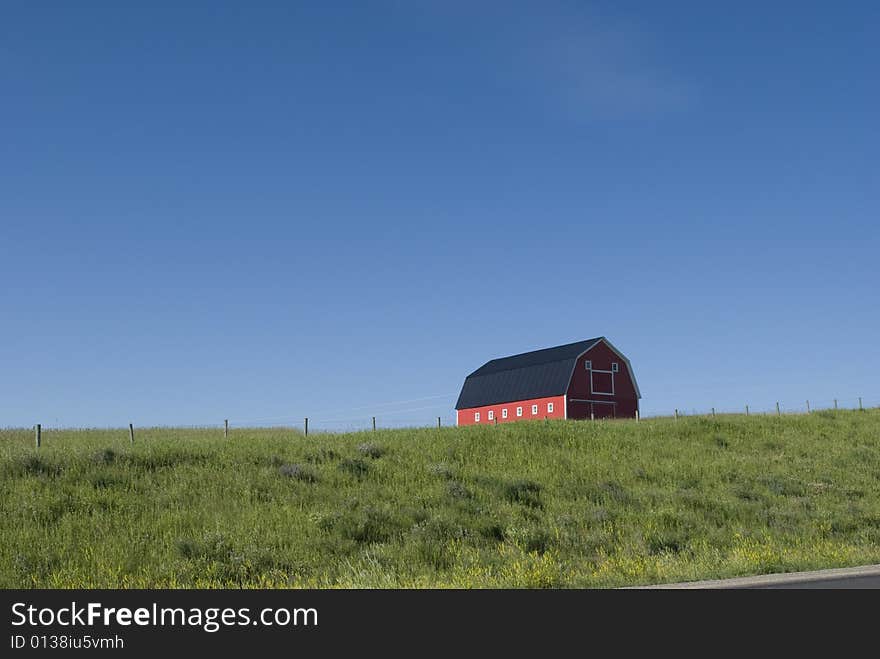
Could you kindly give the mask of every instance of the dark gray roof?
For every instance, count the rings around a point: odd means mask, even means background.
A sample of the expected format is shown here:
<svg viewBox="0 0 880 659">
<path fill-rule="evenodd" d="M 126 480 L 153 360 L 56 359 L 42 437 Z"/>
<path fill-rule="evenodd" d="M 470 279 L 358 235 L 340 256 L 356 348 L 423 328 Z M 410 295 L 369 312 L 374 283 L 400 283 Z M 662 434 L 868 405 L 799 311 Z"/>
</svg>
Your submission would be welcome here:
<svg viewBox="0 0 880 659">
<path fill-rule="evenodd" d="M 455 410 L 495 404 L 564 394 L 567 390 L 576 358 L 605 337 L 599 337 L 588 340 L 492 360 L 467 376 L 456 405 Z"/>
</svg>

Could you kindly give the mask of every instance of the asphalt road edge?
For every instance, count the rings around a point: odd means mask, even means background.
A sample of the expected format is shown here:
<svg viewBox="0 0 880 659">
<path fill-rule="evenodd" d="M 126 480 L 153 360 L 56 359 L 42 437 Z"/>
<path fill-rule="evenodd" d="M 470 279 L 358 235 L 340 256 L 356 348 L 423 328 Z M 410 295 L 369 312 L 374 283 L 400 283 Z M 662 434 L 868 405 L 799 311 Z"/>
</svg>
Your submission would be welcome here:
<svg viewBox="0 0 880 659">
<path fill-rule="evenodd" d="M 770 574 L 724 579 L 649 585 L 629 587 L 629 589 L 723 589 L 777 587 L 814 584 L 819 587 L 823 581 L 855 579 L 866 577 L 880 577 L 880 565 L 867 565 L 857 567 L 828 569 L 800 572 Z"/>
</svg>

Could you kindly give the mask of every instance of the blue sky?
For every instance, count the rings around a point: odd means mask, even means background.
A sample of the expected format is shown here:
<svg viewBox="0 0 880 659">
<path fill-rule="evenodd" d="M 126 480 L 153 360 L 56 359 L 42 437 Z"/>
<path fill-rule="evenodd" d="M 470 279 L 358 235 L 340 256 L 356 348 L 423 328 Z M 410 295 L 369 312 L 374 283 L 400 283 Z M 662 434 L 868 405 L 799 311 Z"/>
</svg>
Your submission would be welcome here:
<svg viewBox="0 0 880 659">
<path fill-rule="evenodd" d="M 605 334 L 631 358 L 641 387 L 645 415 L 692 410 L 804 406 L 804 401 L 880 404 L 878 213 L 880 206 L 879 42 L 880 8 L 876 3 L 551 2 L 191 3 L 31 2 L 4 2 L 0 17 L 0 426 L 114 426 L 127 424 L 292 423 L 309 414 L 317 427 L 356 427 L 375 413 L 387 425 L 454 418 L 452 406 L 465 375 L 491 358 Z"/>
</svg>

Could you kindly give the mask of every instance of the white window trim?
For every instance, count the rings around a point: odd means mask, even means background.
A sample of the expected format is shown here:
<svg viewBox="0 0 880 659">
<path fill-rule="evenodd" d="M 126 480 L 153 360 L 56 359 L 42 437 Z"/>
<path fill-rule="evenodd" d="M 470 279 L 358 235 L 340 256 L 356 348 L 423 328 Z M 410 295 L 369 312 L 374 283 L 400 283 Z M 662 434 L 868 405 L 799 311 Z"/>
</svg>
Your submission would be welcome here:
<svg viewBox="0 0 880 659">
<path fill-rule="evenodd" d="M 592 370 L 592 364 L 591 360 L 585 360 L 585 369 L 588 370 Z"/>
<path fill-rule="evenodd" d="M 589 377 L 590 381 L 590 385 L 591 395 L 600 395 L 613 396 L 615 395 L 614 378 L 614 372 L 607 370 L 592 369 Z M 611 392 L 596 391 L 593 386 L 593 377 L 592 377 L 594 373 L 605 373 L 610 375 L 611 383 Z"/>
<path fill-rule="evenodd" d="M 615 373 L 619 372 L 619 366 L 618 362 L 612 362 L 612 372 L 616 372 Z"/>
<path fill-rule="evenodd" d="M 552 402 L 548 402 L 547 405 L 547 412 L 549 413 L 553 413 L 554 409 L 554 403 Z"/>
<path fill-rule="evenodd" d="M 475 412 L 474 419 L 475 422 L 480 422 L 481 415 L 480 412 Z"/>
<path fill-rule="evenodd" d="M 507 408 L 503 408 L 502 411 L 502 418 L 504 419 L 508 418 L 508 412 Z"/>
<path fill-rule="evenodd" d="M 532 407 L 532 414 L 533 416 L 538 414 L 538 408 L 539 408 L 538 404 L 533 404 Z"/>
<path fill-rule="evenodd" d="M 494 420 L 494 410 L 489 410 L 488 413 L 488 420 Z"/>
<path fill-rule="evenodd" d="M 523 408 L 521 407 L 517 407 L 516 410 L 516 416 L 518 417 L 522 417 L 523 412 Z"/>
</svg>

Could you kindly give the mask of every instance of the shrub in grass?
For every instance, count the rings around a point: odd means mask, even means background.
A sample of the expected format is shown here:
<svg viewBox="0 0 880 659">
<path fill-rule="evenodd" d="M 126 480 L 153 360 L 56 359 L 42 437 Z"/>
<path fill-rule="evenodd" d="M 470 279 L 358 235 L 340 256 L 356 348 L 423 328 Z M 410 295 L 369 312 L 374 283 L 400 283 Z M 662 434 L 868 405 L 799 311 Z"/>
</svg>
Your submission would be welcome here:
<svg viewBox="0 0 880 659">
<path fill-rule="evenodd" d="M 451 479 L 455 476 L 455 472 L 450 466 L 445 463 L 437 463 L 429 466 L 429 473 L 435 476 L 446 479 Z"/>
<path fill-rule="evenodd" d="M 610 480 L 598 483 L 588 489 L 587 494 L 587 498 L 595 504 L 621 503 L 625 503 L 630 500 L 630 496 L 624 487 L 617 480 Z"/>
<path fill-rule="evenodd" d="M 473 495 L 463 484 L 457 481 L 450 481 L 447 485 L 447 494 L 454 499 L 470 499 Z"/>
<path fill-rule="evenodd" d="M 126 483 L 120 479 L 106 474 L 96 474 L 89 479 L 92 485 L 96 489 L 105 489 L 120 486 L 124 487 Z"/>
<path fill-rule="evenodd" d="M 263 575 L 272 574 L 283 580 L 285 569 L 289 570 L 292 566 L 277 557 L 272 551 L 257 546 L 250 540 L 235 542 L 224 534 L 209 532 L 200 537 L 185 537 L 177 539 L 176 548 L 179 555 L 194 565 L 192 569 L 201 574 L 209 574 L 222 583 L 243 585 L 260 579 Z"/>
<path fill-rule="evenodd" d="M 252 501 L 260 504 L 272 502 L 275 499 L 273 489 L 264 484 L 258 484 L 254 483 L 248 490 L 248 494 Z"/>
<path fill-rule="evenodd" d="M 177 540 L 177 549 L 180 555 L 189 560 L 225 561 L 235 553 L 232 544 L 228 538 L 222 534 L 209 532 L 200 537 L 185 537 Z"/>
<path fill-rule="evenodd" d="M 363 508 L 345 513 L 335 518 L 334 522 L 335 530 L 359 544 L 383 543 L 388 541 L 395 535 L 400 532 L 400 525 L 389 513 L 373 506 L 364 506 Z"/>
<path fill-rule="evenodd" d="M 651 555 L 674 554 L 678 554 L 686 548 L 687 544 L 687 538 L 676 532 L 667 530 L 650 534 L 645 539 L 648 550 Z"/>
<path fill-rule="evenodd" d="M 767 498 L 753 482 L 743 482 L 734 485 L 732 489 L 734 495 L 740 500 L 748 502 L 764 502 Z"/>
<path fill-rule="evenodd" d="M 369 471 L 369 464 L 363 460 L 358 458 L 352 459 L 344 459 L 339 463 L 338 468 L 342 471 L 358 478 L 364 478 Z"/>
<path fill-rule="evenodd" d="M 699 525 L 693 516 L 679 513 L 665 512 L 647 519 L 644 536 L 647 549 L 651 555 L 672 554 L 677 554 L 685 550 Z"/>
<path fill-rule="evenodd" d="M 478 527 L 478 531 L 481 537 L 494 542 L 502 542 L 505 538 L 505 529 L 500 523 L 494 522 L 489 522 Z"/>
<path fill-rule="evenodd" d="M 765 486 L 773 494 L 784 496 L 800 497 L 806 495 L 806 489 L 800 482 L 790 477 L 785 477 L 774 475 L 765 475 L 758 478 L 758 482 Z"/>
<path fill-rule="evenodd" d="M 289 478 L 306 482 L 317 482 L 317 475 L 313 469 L 307 465 L 295 464 L 284 464 L 279 469 L 280 474 Z"/>
<path fill-rule="evenodd" d="M 368 443 L 362 443 L 357 446 L 357 450 L 366 457 L 374 459 L 380 458 L 385 453 L 385 449 L 373 443 L 366 442 Z"/>
<path fill-rule="evenodd" d="M 61 474 L 61 468 L 48 462 L 41 457 L 36 455 L 28 455 L 12 460 L 8 465 L 6 471 L 12 476 L 45 476 L 54 477 Z"/>
<path fill-rule="evenodd" d="M 136 469 L 151 472 L 188 465 L 189 466 L 201 466 L 213 462 L 212 456 L 180 449 L 172 449 L 148 454 L 127 454 L 123 456 L 126 465 L 130 465 Z"/>
<path fill-rule="evenodd" d="M 177 551 L 183 558 L 190 560 L 199 557 L 201 554 L 199 544 L 196 540 L 189 538 L 180 538 L 175 542 Z"/>
<path fill-rule="evenodd" d="M 592 510 L 589 516 L 591 520 L 599 523 L 612 520 L 614 516 L 606 507 L 602 506 L 598 506 Z"/>
<path fill-rule="evenodd" d="M 306 459 L 309 462 L 317 464 L 338 460 L 341 456 L 337 452 L 330 448 L 326 447 L 322 447 L 307 454 Z"/>
<path fill-rule="evenodd" d="M 541 487 L 538 483 L 528 480 L 517 480 L 508 484 L 505 489 L 504 494 L 505 498 L 511 502 L 521 504 L 535 508 L 541 508 L 543 504 L 540 498 Z"/>
<path fill-rule="evenodd" d="M 535 552 L 542 554 L 548 550 L 551 546 L 552 538 L 549 532 L 541 528 L 530 528 L 512 527 L 505 530 L 504 535 L 504 539 L 512 542 L 523 550 L 528 553 Z"/>
<path fill-rule="evenodd" d="M 454 559 L 449 549 L 455 542 L 464 540 L 470 536 L 470 531 L 458 524 L 438 517 L 434 517 L 423 521 L 413 526 L 410 531 L 410 537 L 407 543 L 411 542 L 415 545 L 420 560 L 438 570 L 447 569 L 452 563 Z"/>
<path fill-rule="evenodd" d="M 102 449 L 104 450 L 99 451 L 92 456 L 92 462 L 99 464 L 109 464 L 113 463 L 116 459 L 116 453 L 113 449 L 109 448 Z"/>
</svg>

